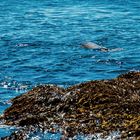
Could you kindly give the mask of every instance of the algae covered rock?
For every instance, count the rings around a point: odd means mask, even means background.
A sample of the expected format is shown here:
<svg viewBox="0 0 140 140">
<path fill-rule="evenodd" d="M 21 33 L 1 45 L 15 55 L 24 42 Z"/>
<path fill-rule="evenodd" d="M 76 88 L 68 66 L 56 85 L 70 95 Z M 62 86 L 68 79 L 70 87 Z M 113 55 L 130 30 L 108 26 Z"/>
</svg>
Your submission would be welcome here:
<svg viewBox="0 0 140 140">
<path fill-rule="evenodd" d="M 44 85 L 36 87 L 30 91 L 13 99 L 12 100 L 12 106 L 5 110 L 3 119 L 5 120 L 5 124 L 21 126 L 25 129 L 16 133 L 17 139 L 22 139 L 17 137 L 20 136 L 32 127 L 37 127 L 43 131 L 48 130 L 54 130 L 54 125 L 56 129 L 56 125 L 61 129 L 61 133 L 68 138 L 80 133 L 84 134 L 107 133 L 114 131 L 118 131 L 121 133 L 121 137 L 125 139 L 127 137 L 140 138 L 140 72 L 129 72 L 129 73 L 118 76 L 118 78 L 110 80 L 92 81 L 87 82 L 72 86 L 66 89 L 61 88 L 56 86 Z M 13 133 L 12 136 L 16 136 Z"/>
<path fill-rule="evenodd" d="M 52 115 L 50 114 L 56 113 L 56 111 L 51 109 L 54 108 L 55 110 L 55 106 L 61 102 L 61 98 L 64 93 L 65 90 L 56 86 L 48 85 L 43 85 L 35 88 L 25 94 L 19 96 L 11 100 L 13 104 L 12 105 L 11 107 L 6 110 L 5 109 L 4 117 L 6 121 L 6 124 L 10 124 L 15 125 L 17 124 L 22 126 L 23 125 L 27 125 L 40 122 L 42 118 L 44 119 L 48 119 L 46 118 Z M 52 112 L 48 112 L 51 110 Z M 26 123 L 28 124 L 24 124 L 24 122 Z"/>
</svg>

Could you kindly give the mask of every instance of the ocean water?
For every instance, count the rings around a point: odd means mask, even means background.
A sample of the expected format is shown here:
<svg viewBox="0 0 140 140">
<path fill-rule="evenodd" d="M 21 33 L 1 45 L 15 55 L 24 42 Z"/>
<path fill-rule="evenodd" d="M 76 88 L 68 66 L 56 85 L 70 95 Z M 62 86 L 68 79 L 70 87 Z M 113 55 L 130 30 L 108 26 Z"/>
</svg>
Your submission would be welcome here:
<svg viewBox="0 0 140 140">
<path fill-rule="evenodd" d="M 40 84 L 56 84 L 60 86 L 65 87 L 86 81 L 98 79 L 108 79 L 113 78 L 122 73 L 135 70 L 140 70 L 140 0 L 62 0 L 50 0 L 52 1 L 44 0 L 7 0 L 5 1 L 0 1 L 0 115 L 10 105 L 8 100 L 18 95 L 27 91 L 33 87 Z M 105 52 L 95 50 L 82 48 L 81 45 L 86 42 L 93 42 L 109 49 L 111 51 Z M 0 137 L 10 134 L 13 129 L 0 125 Z M 116 48 L 116 52 L 112 50 Z"/>
</svg>

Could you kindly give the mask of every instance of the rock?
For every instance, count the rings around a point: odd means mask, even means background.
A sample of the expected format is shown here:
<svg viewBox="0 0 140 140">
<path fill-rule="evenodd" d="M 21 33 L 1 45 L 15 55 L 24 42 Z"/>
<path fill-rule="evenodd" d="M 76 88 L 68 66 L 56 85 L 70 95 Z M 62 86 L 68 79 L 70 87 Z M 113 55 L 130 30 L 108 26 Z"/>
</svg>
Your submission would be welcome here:
<svg viewBox="0 0 140 140">
<path fill-rule="evenodd" d="M 72 86 L 66 89 L 61 88 L 56 86 L 45 85 L 39 86 L 34 88 L 30 91 L 11 100 L 13 105 L 7 109 L 6 109 L 2 118 L 4 119 L 6 124 L 21 126 L 25 129 L 20 130 L 16 133 L 11 134 L 11 136 L 4 138 L 5 140 L 11 137 L 15 137 L 20 140 L 22 135 L 26 136 L 25 134 L 31 132 L 30 128 L 38 128 L 44 131 L 47 130 L 54 130 L 56 125 L 61 130 L 62 134 L 68 137 L 73 137 L 77 134 L 81 133 L 84 134 L 107 133 L 119 130 L 125 138 L 130 136 L 137 139 L 140 135 L 140 72 L 129 72 L 129 73 L 121 75 L 114 79 L 110 80 L 91 81 Z"/>
</svg>

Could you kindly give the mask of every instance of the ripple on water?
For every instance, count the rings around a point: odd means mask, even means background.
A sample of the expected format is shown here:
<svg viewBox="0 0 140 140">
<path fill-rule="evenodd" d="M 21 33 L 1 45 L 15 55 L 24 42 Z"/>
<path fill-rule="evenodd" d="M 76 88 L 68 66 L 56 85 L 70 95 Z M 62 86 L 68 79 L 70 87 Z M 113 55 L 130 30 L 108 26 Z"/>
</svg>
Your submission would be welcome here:
<svg viewBox="0 0 140 140">
<path fill-rule="evenodd" d="M 85 135 L 83 134 L 79 134 L 71 138 L 69 138 L 68 139 L 78 140 L 94 140 L 92 139 L 101 140 L 107 140 L 116 139 L 120 139 L 121 136 L 119 131 L 113 131 L 115 132 L 111 132 L 108 136 L 103 136 L 103 134 L 99 133 L 92 135 L 94 134 L 89 134 Z M 27 135 L 28 139 L 33 140 L 41 140 L 52 139 L 54 140 L 67 139 L 67 135 L 66 137 L 64 134 L 63 136 L 61 132 L 52 133 L 47 131 L 43 132 L 45 133 L 40 132 L 33 134 L 33 133 L 28 135 L 28 137 Z"/>
<path fill-rule="evenodd" d="M 16 130 L 18 129 L 16 128 L 12 126 L 13 127 L 9 126 L 0 124 L 0 138 L 3 137 L 10 135 L 10 134 Z"/>
</svg>

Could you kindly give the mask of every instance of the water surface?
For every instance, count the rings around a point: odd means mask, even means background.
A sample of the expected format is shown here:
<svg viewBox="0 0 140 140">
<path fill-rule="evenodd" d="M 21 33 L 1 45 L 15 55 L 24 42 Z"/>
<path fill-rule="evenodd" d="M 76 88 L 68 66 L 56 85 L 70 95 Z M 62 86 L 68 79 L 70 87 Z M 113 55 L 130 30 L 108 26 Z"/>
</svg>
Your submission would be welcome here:
<svg viewBox="0 0 140 140">
<path fill-rule="evenodd" d="M 8 100 L 22 93 L 27 91 L 33 87 L 40 84 L 56 84 L 65 87 L 86 81 L 98 79 L 108 79 L 113 78 L 122 73 L 134 70 L 140 70 L 140 12 L 139 14 L 140 4 L 139 0 L 111 0 L 113 1 L 105 0 L 103 1 L 95 0 L 80 1 L 76 0 L 60 0 L 62 1 L 54 0 L 50 1 L 40 0 L 33 0 L 29 1 L 25 0 L 13 1 L 8 0 L 6 1 L 1 1 L 0 6 L 0 66 L 0 114 L 9 106 Z M 110 49 L 121 48 L 121 50 L 116 51 L 102 52 L 95 50 L 85 49 L 81 47 L 81 44 L 89 41 Z M 0 136 L 2 131 L 4 130 L 0 129 Z"/>
</svg>

